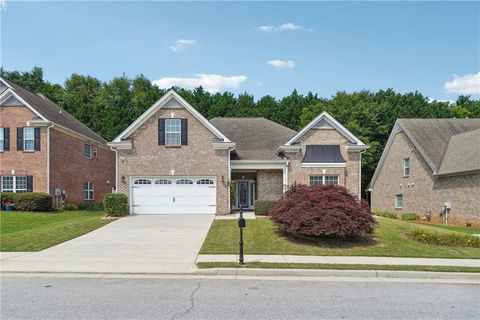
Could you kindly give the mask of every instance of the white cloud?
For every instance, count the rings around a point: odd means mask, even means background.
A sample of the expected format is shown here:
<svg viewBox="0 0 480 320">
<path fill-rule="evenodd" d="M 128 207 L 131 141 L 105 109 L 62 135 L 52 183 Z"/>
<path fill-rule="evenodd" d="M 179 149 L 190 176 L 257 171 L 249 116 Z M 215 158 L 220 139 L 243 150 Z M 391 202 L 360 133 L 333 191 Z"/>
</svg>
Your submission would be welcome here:
<svg viewBox="0 0 480 320">
<path fill-rule="evenodd" d="M 180 39 L 175 42 L 174 45 L 170 46 L 169 49 L 175 52 L 183 50 L 189 47 L 193 47 L 193 46 L 197 45 L 197 41 L 192 39 L 190 40 L 184 39 Z"/>
<path fill-rule="evenodd" d="M 453 80 L 445 82 L 444 88 L 447 93 L 466 94 L 480 94 L 480 72 L 474 74 L 468 74 L 463 76 L 453 75 Z"/>
<path fill-rule="evenodd" d="M 6 0 L 0 0 L 0 11 L 6 11 L 6 9 L 7 5 Z"/>
<path fill-rule="evenodd" d="M 236 88 L 240 86 L 240 84 L 246 81 L 247 77 L 243 75 L 233 76 L 225 76 L 217 74 L 196 74 L 191 78 L 186 78 L 176 77 L 178 78 L 169 77 L 161 78 L 152 82 L 160 88 L 167 89 L 176 86 L 191 89 L 201 86 L 207 91 L 212 93 L 217 92 L 223 89 L 230 88 Z"/>
<path fill-rule="evenodd" d="M 291 69 L 295 68 L 295 62 L 291 60 L 270 60 L 266 63 L 276 68 L 283 69 Z"/>
<path fill-rule="evenodd" d="M 261 26 L 257 28 L 259 31 L 269 33 L 269 32 L 278 31 L 292 31 L 303 30 L 311 31 L 315 30 L 311 28 L 306 28 L 300 25 L 297 25 L 293 23 L 288 22 L 278 25 L 267 25 Z"/>
</svg>

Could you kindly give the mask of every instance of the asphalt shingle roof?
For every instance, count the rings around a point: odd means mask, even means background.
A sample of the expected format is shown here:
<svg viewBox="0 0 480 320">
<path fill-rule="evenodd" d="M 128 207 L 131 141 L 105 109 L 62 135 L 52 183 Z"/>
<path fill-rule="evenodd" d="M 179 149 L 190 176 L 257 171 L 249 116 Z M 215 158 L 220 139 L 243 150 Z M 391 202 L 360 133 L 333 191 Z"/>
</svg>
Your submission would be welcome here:
<svg viewBox="0 0 480 320">
<path fill-rule="evenodd" d="M 229 139 L 236 144 L 236 159 L 241 160 L 281 160 L 282 158 L 275 153 L 278 147 L 286 142 L 297 133 L 296 131 L 264 118 L 228 118 L 216 117 L 209 121 Z"/>
<path fill-rule="evenodd" d="M 78 120 L 59 106 L 47 98 L 41 97 L 19 86 L 5 78 L 1 78 L 4 80 L 12 87 L 15 92 L 40 114 L 48 120 L 56 124 L 83 135 L 91 139 L 102 143 L 106 143 L 105 139 Z"/>
<path fill-rule="evenodd" d="M 409 137 L 425 156 L 427 162 L 432 166 L 434 171 L 438 173 L 458 173 L 467 170 L 473 170 L 480 169 L 480 129 L 480 117 L 473 119 L 398 119 L 399 123 Z"/>
</svg>

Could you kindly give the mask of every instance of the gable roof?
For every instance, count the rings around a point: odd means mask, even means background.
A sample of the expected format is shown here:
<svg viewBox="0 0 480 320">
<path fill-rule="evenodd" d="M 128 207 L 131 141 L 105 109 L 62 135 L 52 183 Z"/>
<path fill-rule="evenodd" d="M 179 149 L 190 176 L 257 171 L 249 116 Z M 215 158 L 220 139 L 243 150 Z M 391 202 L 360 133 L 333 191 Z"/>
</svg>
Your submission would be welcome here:
<svg viewBox="0 0 480 320">
<path fill-rule="evenodd" d="M 309 130 L 317 125 L 317 123 L 322 123 L 323 128 L 325 126 L 325 122 L 329 124 L 352 143 L 358 146 L 367 146 L 361 141 L 347 129 L 329 114 L 328 112 L 324 111 L 309 123 L 293 137 L 284 144 L 287 145 L 292 145 Z"/>
<path fill-rule="evenodd" d="M 445 155 L 438 171 L 438 175 L 446 175 L 458 172 L 470 172 L 480 170 L 480 128 L 455 135 L 451 137 L 446 150 Z"/>
<path fill-rule="evenodd" d="M 239 160 L 278 160 L 282 158 L 276 154 L 277 148 L 297 133 L 296 131 L 264 118 L 229 118 L 217 117 L 210 120 L 210 122 L 229 138 L 231 141 L 235 142 L 236 146 L 235 150 L 236 156 Z"/>
<path fill-rule="evenodd" d="M 478 143 L 480 139 L 480 119 L 398 119 L 391 133 L 376 169 L 370 184 L 373 186 L 382 167 L 394 138 L 399 132 L 404 132 L 431 169 L 433 175 L 452 174 L 458 174 L 475 170 L 480 170 L 480 147 Z M 472 162 L 468 159 L 476 159 Z"/>
<path fill-rule="evenodd" d="M 178 103 L 188 111 L 196 118 L 208 128 L 216 137 L 224 142 L 231 142 L 225 135 L 214 126 L 206 119 L 193 107 L 177 93 L 173 90 L 169 90 L 169 91 L 147 110 L 138 118 L 126 129 L 112 141 L 119 143 L 126 139 L 136 130 L 152 116 L 162 107 L 172 105 L 171 99 L 175 99 Z"/>
<path fill-rule="evenodd" d="M 10 97 L 12 95 L 33 112 L 42 120 L 49 121 L 58 126 L 65 128 L 95 141 L 105 144 L 107 142 L 101 136 L 89 128 L 55 103 L 42 95 L 42 96 L 33 93 L 0 76 L 0 80 L 7 88 L 1 93 L 2 99 Z"/>
</svg>

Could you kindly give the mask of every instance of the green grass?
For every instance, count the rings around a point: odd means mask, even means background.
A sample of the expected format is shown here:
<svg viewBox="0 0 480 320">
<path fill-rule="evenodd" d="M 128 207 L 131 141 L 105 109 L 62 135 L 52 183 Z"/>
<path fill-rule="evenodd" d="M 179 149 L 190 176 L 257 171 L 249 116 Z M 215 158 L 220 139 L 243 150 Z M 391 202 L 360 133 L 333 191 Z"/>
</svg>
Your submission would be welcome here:
<svg viewBox="0 0 480 320">
<path fill-rule="evenodd" d="M 480 234 L 480 229 L 469 227 L 463 227 L 446 225 L 434 224 L 424 224 L 416 223 L 416 225 L 426 225 L 446 230 L 453 231 L 470 234 Z"/>
<path fill-rule="evenodd" d="M 444 232 L 458 232 L 441 229 L 430 225 L 421 225 L 399 220 L 377 217 L 378 226 L 372 236 L 361 241 L 355 242 L 336 240 L 328 240 L 310 241 L 293 238 L 280 233 L 275 225 L 267 218 L 257 217 L 257 220 L 247 220 L 247 226 L 244 230 L 245 254 L 278 254 L 336 256 L 375 256 L 449 258 L 480 258 L 480 249 L 476 248 L 450 247 L 443 247 L 418 243 L 405 237 L 404 234 L 415 229 L 422 228 Z M 201 254 L 232 254 L 238 251 L 239 233 L 236 220 L 215 220 L 201 249 Z"/>
<path fill-rule="evenodd" d="M 261 263 L 255 262 L 242 265 L 232 262 L 201 262 L 196 264 L 197 266 L 204 269 L 213 268 L 262 268 L 285 269 L 314 269 L 347 270 L 380 270 L 403 271 L 419 271 L 442 272 L 459 272 L 480 273 L 480 267 L 468 267 L 446 266 L 429 266 L 407 265 L 377 265 L 355 264 L 330 264 L 286 263 Z"/>
<path fill-rule="evenodd" d="M 45 213 L 17 212 L 9 213 L 2 211 L 0 215 L 0 251 L 39 251 L 60 243 L 77 237 L 107 224 L 114 220 L 101 220 L 104 216 L 104 212 L 80 211 L 75 211 L 60 213 Z"/>
</svg>

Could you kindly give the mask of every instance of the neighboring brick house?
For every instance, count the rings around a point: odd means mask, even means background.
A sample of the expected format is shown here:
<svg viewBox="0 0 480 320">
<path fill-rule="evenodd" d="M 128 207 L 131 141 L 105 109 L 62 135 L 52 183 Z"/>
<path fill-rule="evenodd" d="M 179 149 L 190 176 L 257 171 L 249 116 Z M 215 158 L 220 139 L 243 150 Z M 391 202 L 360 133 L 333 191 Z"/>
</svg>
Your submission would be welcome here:
<svg viewBox="0 0 480 320">
<path fill-rule="evenodd" d="M 115 186 L 115 154 L 107 145 L 103 138 L 84 125 L 63 109 L 42 95 L 32 93 L 4 78 L 0 78 L 0 192 L 44 192 L 52 194 L 55 206 L 60 206 L 66 203 L 79 204 L 83 203 L 102 202 L 105 193 L 112 192 Z"/>
<path fill-rule="evenodd" d="M 172 89 L 108 145 L 117 150 L 117 191 L 129 195 L 130 212 L 134 214 L 175 214 L 198 213 L 225 214 L 242 206 L 252 210 L 256 200 L 278 200 L 291 184 L 334 184 L 343 186 L 360 198 L 361 155 L 368 147 L 328 114 L 324 112 L 299 132 L 295 131 L 263 118 L 215 118 L 208 121 Z M 232 202 L 229 192 L 235 192 Z"/>
<path fill-rule="evenodd" d="M 480 224 L 480 119 L 398 119 L 392 131 L 370 184 L 372 211 L 414 212 L 424 216 L 430 216 L 435 221 L 442 221 L 445 217 L 443 213 L 446 205 L 449 209 L 448 220 L 452 223 L 461 223 L 468 222 Z"/>
</svg>

